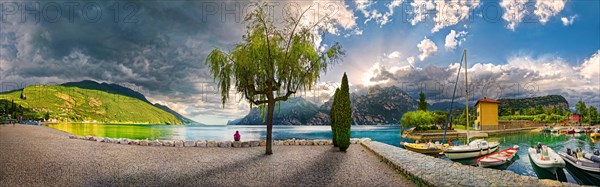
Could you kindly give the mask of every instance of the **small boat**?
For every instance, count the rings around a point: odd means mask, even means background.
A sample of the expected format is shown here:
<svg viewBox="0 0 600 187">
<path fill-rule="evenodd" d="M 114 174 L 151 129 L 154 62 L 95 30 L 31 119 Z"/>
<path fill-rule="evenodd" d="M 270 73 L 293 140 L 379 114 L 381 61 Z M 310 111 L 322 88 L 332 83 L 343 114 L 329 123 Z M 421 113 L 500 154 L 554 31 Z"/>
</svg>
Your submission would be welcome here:
<svg viewBox="0 0 600 187">
<path fill-rule="evenodd" d="M 566 134 L 575 134 L 576 133 L 575 129 L 571 128 L 571 129 L 566 130 Z"/>
<path fill-rule="evenodd" d="M 536 148 L 528 148 L 528 154 L 534 170 L 540 179 L 551 179 L 563 181 L 566 181 L 566 177 L 564 177 L 564 173 L 559 168 L 565 168 L 565 161 L 555 152 L 550 148 L 544 145 L 537 144 Z"/>
<path fill-rule="evenodd" d="M 596 128 L 595 129 L 591 129 L 591 132 L 588 134 L 590 134 L 590 138 L 594 139 L 596 138 L 600 138 L 600 129 Z"/>
<path fill-rule="evenodd" d="M 552 129 L 549 127 L 544 127 L 542 130 L 542 132 L 551 132 Z"/>
<path fill-rule="evenodd" d="M 403 145 L 405 149 L 415 152 L 425 154 L 434 155 L 438 155 L 444 150 L 442 149 L 446 148 L 450 146 L 447 144 L 440 144 L 439 142 L 433 143 L 410 143 L 404 142 L 400 144 Z"/>
<path fill-rule="evenodd" d="M 499 146 L 499 142 L 488 142 L 484 140 L 480 139 L 476 139 L 471 142 L 467 145 L 454 146 L 450 146 L 444 150 L 445 156 L 450 159 L 460 159 L 473 158 L 482 156 L 487 155 L 496 151 Z"/>
<path fill-rule="evenodd" d="M 554 133 L 559 133 L 564 130 L 566 131 L 568 128 L 566 127 L 554 127 L 552 130 L 551 128 L 551 132 Z"/>
<path fill-rule="evenodd" d="M 596 149 L 595 154 L 580 151 L 572 152 L 569 148 L 566 153 L 564 152 L 557 153 L 564 159 L 566 163 L 566 167 L 569 172 L 579 184 L 590 185 L 600 185 L 600 155 Z"/>
<path fill-rule="evenodd" d="M 578 133 L 585 133 L 585 130 L 580 128 L 577 128 L 573 130 L 575 131 L 573 132 Z"/>
<path fill-rule="evenodd" d="M 494 153 L 481 157 L 477 159 L 477 165 L 481 167 L 490 167 L 499 166 L 505 164 L 511 160 L 516 154 L 520 146 L 516 145 L 512 148 L 508 148 L 500 151 L 501 152 Z"/>
<path fill-rule="evenodd" d="M 586 132 L 584 133 L 592 133 L 593 131 L 594 130 L 590 127 L 585 127 L 582 129 Z"/>
</svg>

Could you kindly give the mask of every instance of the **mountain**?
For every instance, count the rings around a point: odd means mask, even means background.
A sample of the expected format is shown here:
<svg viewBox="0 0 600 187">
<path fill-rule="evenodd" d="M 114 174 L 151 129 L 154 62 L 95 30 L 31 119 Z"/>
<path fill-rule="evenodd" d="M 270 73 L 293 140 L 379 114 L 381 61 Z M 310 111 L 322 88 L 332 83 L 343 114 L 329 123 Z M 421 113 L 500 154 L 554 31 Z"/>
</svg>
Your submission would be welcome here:
<svg viewBox="0 0 600 187">
<path fill-rule="evenodd" d="M 90 80 L 82 80 L 84 81 L 74 82 L 69 82 L 61 84 L 62 86 L 69 87 L 76 87 L 85 89 L 96 90 L 105 92 L 110 93 L 126 96 L 138 99 L 147 103 L 153 104 L 148 101 L 144 95 L 138 92 L 126 87 L 121 86 L 117 84 L 100 83 Z"/>
<path fill-rule="evenodd" d="M 502 109 L 506 109 L 510 108 L 514 111 L 519 110 L 526 109 L 538 106 L 541 106 L 545 108 L 549 108 L 555 106 L 559 109 L 564 110 L 568 110 L 569 106 L 568 102 L 563 96 L 559 95 L 546 95 L 548 96 L 534 97 L 529 98 L 509 99 L 498 99 L 499 103 L 500 101 L 499 108 Z"/>
<path fill-rule="evenodd" d="M 307 124 L 308 120 L 314 116 L 317 112 L 319 108 L 318 106 L 300 97 L 294 97 L 282 102 L 278 102 L 278 106 L 276 105 L 274 113 L 274 124 L 279 125 L 303 125 Z M 254 125 L 258 125 L 267 124 L 262 119 L 259 108 L 255 107 L 249 113 L 249 114 L 242 118 L 231 122 L 231 121 L 227 124 Z"/>
<path fill-rule="evenodd" d="M 375 86 L 370 88 L 367 93 L 363 95 L 351 94 L 351 102 L 353 125 L 366 125 L 389 124 L 398 124 L 404 113 L 411 111 L 416 110 L 417 106 L 417 102 L 406 93 L 396 86 L 386 87 Z M 314 125 L 330 125 L 330 118 L 329 116 L 333 100 L 332 98 L 320 107 L 319 111 L 309 122 Z"/>
<path fill-rule="evenodd" d="M 47 113 L 50 118 L 62 122 L 87 122 L 110 123 L 162 124 L 182 124 L 182 122 L 174 115 L 148 102 L 143 95 L 124 87 L 104 83 L 100 84 L 92 81 L 83 81 L 74 83 L 66 83 L 62 85 L 35 85 L 26 87 L 20 90 L 5 92 L 0 94 L 0 103 L 4 104 L 5 108 L 9 108 L 8 104 L 14 102 L 18 109 L 13 109 L 9 111 L 14 115 L 20 115 L 32 119 L 42 119 Z M 120 88 L 116 90 L 113 88 Z"/>
<path fill-rule="evenodd" d="M 164 105 L 156 103 L 154 104 L 147 100 L 147 98 L 142 94 L 129 88 L 117 84 L 99 83 L 94 81 L 88 80 L 76 82 L 70 82 L 62 84 L 62 86 L 71 87 L 76 87 L 85 89 L 96 90 L 130 97 L 135 98 L 159 108 L 167 112 L 172 114 L 180 121 L 184 124 L 199 124 L 203 125 L 203 124 L 196 122 L 188 118 L 183 116 L 175 111 Z"/>
<path fill-rule="evenodd" d="M 428 106 L 428 110 L 431 111 L 441 110 L 442 111 L 448 111 L 450 108 L 451 102 L 437 102 L 439 103 L 435 103 Z M 453 107 L 452 105 L 453 110 L 458 109 L 464 109 L 466 105 L 462 103 L 454 102 Z"/>
<path fill-rule="evenodd" d="M 184 124 L 189 125 L 193 124 L 196 125 L 206 125 L 192 120 L 180 114 L 166 106 L 156 103 L 154 104 L 152 104 L 156 107 L 162 109 L 162 110 L 172 114 L 173 115 L 180 121 Z"/>
<path fill-rule="evenodd" d="M 229 121 L 225 124 L 228 125 L 234 125 L 239 124 L 239 122 L 243 119 L 241 118 L 239 119 L 231 120 L 227 120 Z"/>
<path fill-rule="evenodd" d="M 355 125 L 398 124 L 402 116 L 406 112 L 416 110 L 417 102 L 399 88 L 394 86 L 390 87 L 382 87 L 376 86 L 369 89 L 368 93 L 361 95 L 351 94 L 351 107 L 353 111 L 352 117 L 354 126 Z M 303 99 L 304 98 L 297 97 L 281 103 L 281 114 L 275 114 L 274 124 L 279 125 L 330 125 L 330 120 L 329 115 L 333 100 L 331 98 L 319 107 L 314 104 Z M 259 110 L 254 108 L 250 113 L 238 121 L 231 121 L 227 124 L 264 124 L 261 119 Z"/>
</svg>

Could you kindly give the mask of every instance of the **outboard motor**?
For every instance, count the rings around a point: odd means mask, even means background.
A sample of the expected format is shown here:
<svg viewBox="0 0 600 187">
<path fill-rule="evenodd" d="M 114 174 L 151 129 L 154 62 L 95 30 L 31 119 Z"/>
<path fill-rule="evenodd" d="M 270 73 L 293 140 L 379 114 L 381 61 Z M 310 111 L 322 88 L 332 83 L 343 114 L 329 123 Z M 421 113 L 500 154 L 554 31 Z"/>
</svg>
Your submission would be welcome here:
<svg viewBox="0 0 600 187">
<path fill-rule="evenodd" d="M 566 150 L 567 155 L 571 155 L 572 152 L 570 148 L 567 148 L 567 152 Z"/>
<path fill-rule="evenodd" d="M 594 149 L 593 154 L 597 156 L 600 156 L 600 151 L 598 149 Z"/>
</svg>

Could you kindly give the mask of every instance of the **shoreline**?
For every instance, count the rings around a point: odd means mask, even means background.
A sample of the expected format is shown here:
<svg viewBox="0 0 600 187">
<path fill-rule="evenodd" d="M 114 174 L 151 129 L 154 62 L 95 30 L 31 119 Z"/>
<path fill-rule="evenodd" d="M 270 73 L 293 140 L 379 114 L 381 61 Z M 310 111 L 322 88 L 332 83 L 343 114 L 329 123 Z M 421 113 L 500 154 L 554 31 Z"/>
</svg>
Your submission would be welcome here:
<svg viewBox="0 0 600 187">
<path fill-rule="evenodd" d="M 387 165 L 381 162 L 379 158 L 361 146 L 353 143 L 345 154 L 330 146 L 273 146 L 274 155 L 264 155 L 264 147 L 233 148 L 227 149 L 217 147 L 195 148 L 137 146 L 68 139 L 69 133 L 43 126 L 18 125 L 14 126 L 0 126 L 0 169 L 0 177 L 3 181 L 2 186 L 241 186 L 292 186 L 300 184 L 310 186 L 417 186 L 409 180 L 403 178 Z"/>
<path fill-rule="evenodd" d="M 191 140 L 186 141 L 182 140 L 150 140 L 146 139 L 142 140 L 122 138 L 99 137 L 93 136 L 80 136 L 69 134 L 68 138 L 71 139 L 84 140 L 107 143 L 111 143 L 125 145 L 152 146 L 179 147 L 217 147 L 226 148 L 233 147 L 237 148 L 244 147 L 261 147 L 266 146 L 266 141 L 262 140 L 240 141 L 226 141 L 204 140 L 195 141 Z M 333 145 L 332 140 L 324 139 L 299 139 L 291 138 L 293 139 L 273 140 L 272 146 L 314 146 Z M 370 142 L 371 138 L 350 138 L 350 144 L 357 144 L 365 142 Z"/>
</svg>

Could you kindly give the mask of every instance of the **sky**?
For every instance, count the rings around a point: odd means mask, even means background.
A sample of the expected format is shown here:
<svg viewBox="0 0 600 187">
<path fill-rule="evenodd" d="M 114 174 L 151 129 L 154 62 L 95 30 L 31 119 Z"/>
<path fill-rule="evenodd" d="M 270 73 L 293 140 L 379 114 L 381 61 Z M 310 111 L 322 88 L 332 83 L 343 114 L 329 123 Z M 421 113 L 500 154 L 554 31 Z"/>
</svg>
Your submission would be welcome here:
<svg viewBox="0 0 600 187">
<path fill-rule="evenodd" d="M 469 88 L 471 101 L 484 97 L 497 98 L 517 98 L 560 94 L 566 98 L 572 108 L 579 99 L 600 108 L 600 2 L 593 0 L 512 0 L 488 1 L 471 0 L 449 1 L 442 0 L 422 1 L 336 1 L 303 0 L 299 1 L 267 1 L 275 21 L 280 21 L 287 15 L 296 15 L 283 10 L 309 10 L 302 24 L 308 25 L 324 18 L 328 19 L 330 24 L 320 24 L 316 45 L 325 48 L 339 41 L 346 53 L 339 63 L 333 64 L 321 77 L 314 90 L 297 94 L 318 104 L 326 101 L 338 85 L 344 72 L 348 74 L 352 91 L 360 94 L 372 86 L 398 86 L 414 97 L 423 90 L 430 103 L 449 101 L 463 51 L 467 51 Z M 212 78 L 204 63 L 207 55 L 213 49 L 229 50 L 239 42 L 245 31 L 244 15 L 259 1 L 206 1 L 0 1 L 0 83 L 2 92 L 34 84 L 58 84 L 72 81 L 91 80 L 118 84 L 129 87 L 146 95 L 150 101 L 166 105 L 184 115 L 202 123 L 219 125 L 248 114 L 250 105 L 243 100 L 235 99 L 222 106 Z M 460 75 L 458 101 L 464 103 L 464 76 Z"/>
</svg>

